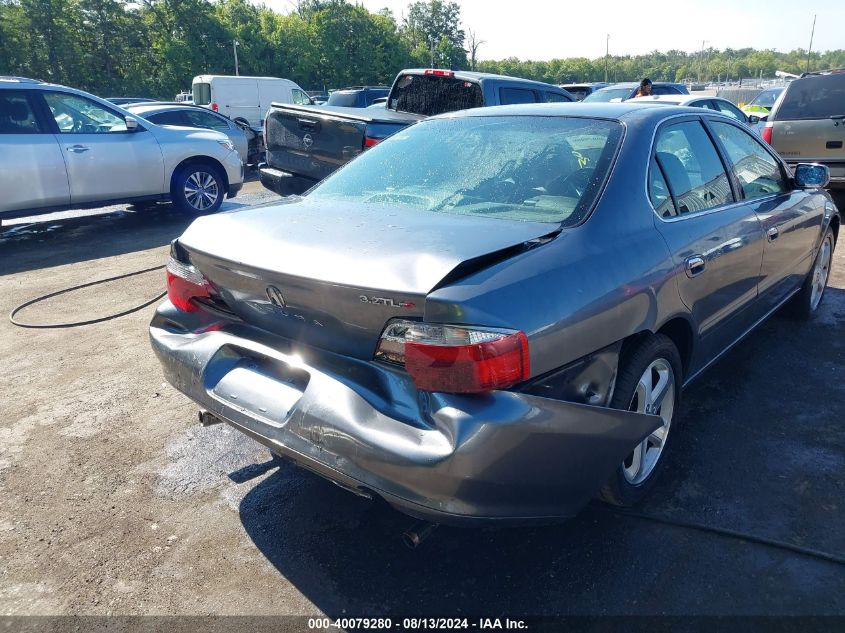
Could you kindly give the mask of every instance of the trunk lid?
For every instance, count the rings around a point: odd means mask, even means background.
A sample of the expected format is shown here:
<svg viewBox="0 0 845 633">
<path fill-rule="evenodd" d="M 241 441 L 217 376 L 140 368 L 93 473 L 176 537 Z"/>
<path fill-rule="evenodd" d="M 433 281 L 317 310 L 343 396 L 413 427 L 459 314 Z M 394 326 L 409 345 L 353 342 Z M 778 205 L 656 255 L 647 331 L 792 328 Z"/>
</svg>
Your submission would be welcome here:
<svg viewBox="0 0 845 633">
<path fill-rule="evenodd" d="M 506 257 L 526 243 L 559 230 L 558 224 L 524 222 L 446 214 L 373 205 L 304 200 L 198 219 L 178 241 L 194 265 L 211 281 L 231 310 L 249 323 L 282 336 L 350 356 L 371 360 L 385 323 L 393 317 L 420 318 L 424 315 L 426 295 L 449 278 L 498 258 Z"/>
</svg>

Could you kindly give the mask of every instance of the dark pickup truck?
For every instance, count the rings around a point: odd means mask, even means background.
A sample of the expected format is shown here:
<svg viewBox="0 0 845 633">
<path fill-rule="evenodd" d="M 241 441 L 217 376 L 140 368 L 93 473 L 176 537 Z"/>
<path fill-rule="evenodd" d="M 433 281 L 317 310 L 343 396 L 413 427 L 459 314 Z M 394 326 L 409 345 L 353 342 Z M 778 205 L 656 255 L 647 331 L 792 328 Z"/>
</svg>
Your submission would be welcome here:
<svg viewBox="0 0 845 633">
<path fill-rule="evenodd" d="M 384 107 L 359 108 L 282 104 L 274 103 L 265 120 L 266 166 L 260 169 L 260 180 L 265 187 L 281 195 L 295 195 L 302 194 L 348 161 L 395 132 L 424 118 L 442 113 L 478 107 L 522 103 L 576 101 L 573 96 L 558 86 L 517 78 L 483 73 L 432 69 L 411 69 L 400 72 L 393 84 Z"/>
</svg>

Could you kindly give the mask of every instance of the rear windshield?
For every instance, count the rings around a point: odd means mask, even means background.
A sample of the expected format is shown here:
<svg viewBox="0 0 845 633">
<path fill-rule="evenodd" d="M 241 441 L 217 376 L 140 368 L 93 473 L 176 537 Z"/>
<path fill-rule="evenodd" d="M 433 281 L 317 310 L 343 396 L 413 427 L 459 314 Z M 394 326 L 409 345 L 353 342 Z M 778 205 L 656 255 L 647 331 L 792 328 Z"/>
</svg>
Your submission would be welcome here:
<svg viewBox="0 0 845 633">
<path fill-rule="evenodd" d="M 807 120 L 828 118 L 834 115 L 845 115 L 845 73 L 839 73 L 821 76 L 812 76 L 794 80 L 788 87 L 775 116 L 776 120 Z"/>
<path fill-rule="evenodd" d="M 775 88 L 764 90 L 760 93 L 751 101 L 746 105 L 753 106 L 758 106 L 768 108 L 772 108 L 777 98 L 783 90 L 783 88 Z"/>
<path fill-rule="evenodd" d="M 484 106 L 481 88 L 477 83 L 444 76 L 420 75 L 404 75 L 397 80 L 390 98 L 389 107 L 395 110 L 431 116 L 443 113 Z"/>
<path fill-rule="evenodd" d="M 622 126 L 617 122 L 576 117 L 486 116 L 428 120 L 404 129 L 365 153 L 325 180 L 308 197 L 451 214 L 574 225 L 581 221 L 589 211 L 608 173 L 622 135 Z"/>
<path fill-rule="evenodd" d="M 363 95 L 359 96 L 362 93 L 356 92 L 342 92 L 336 91 L 331 94 L 325 104 L 330 106 L 351 107 L 355 107 L 359 105 L 359 99 L 363 102 Z"/>
<path fill-rule="evenodd" d="M 206 83 L 196 83 L 192 85 L 193 101 L 195 105 L 211 105 L 211 95 L 210 84 Z"/>
<path fill-rule="evenodd" d="M 631 88 L 604 88 L 591 93 L 582 100 L 585 102 L 609 102 L 615 99 L 624 100 L 629 98 L 634 90 Z"/>
</svg>

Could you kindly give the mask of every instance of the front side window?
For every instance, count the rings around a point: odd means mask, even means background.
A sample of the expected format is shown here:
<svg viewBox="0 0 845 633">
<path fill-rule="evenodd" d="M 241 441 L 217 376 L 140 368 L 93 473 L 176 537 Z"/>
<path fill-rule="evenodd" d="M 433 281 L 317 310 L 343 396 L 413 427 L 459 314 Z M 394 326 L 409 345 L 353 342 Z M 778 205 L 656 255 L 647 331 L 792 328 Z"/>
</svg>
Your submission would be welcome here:
<svg viewBox="0 0 845 633">
<path fill-rule="evenodd" d="M 294 88 L 292 91 L 292 99 L 294 104 L 304 105 L 308 105 L 312 103 L 311 99 L 306 93 L 301 90 Z"/>
<path fill-rule="evenodd" d="M 655 158 L 666 178 L 679 215 L 696 213 L 734 201 L 729 181 L 715 147 L 700 122 L 690 121 L 667 126 L 660 129 L 655 146 Z"/>
<path fill-rule="evenodd" d="M 23 91 L 10 91 L 0 91 L 0 134 L 36 134 L 44 132 L 36 116 L 29 100 Z"/>
<path fill-rule="evenodd" d="M 715 122 L 711 122 L 712 127 L 724 147 L 732 165 L 732 169 L 740 184 L 745 198 L 752 199 L 789 191 L 779 164 L 752 135 L 730 124 Z"/>
<path fill-rule="evenodd" d="M 558 93 L 547 91 L 544 92 L 545 102 L 569 102 L 570 100 L 565 95 Z"/>
<path fill-rule="evenodd" d="M 44 97 L 61 133 L 66 134 L 97 134 L 120 133 L 127 131 L 124 119 L 93 100 L 73 94 L 56 92 L 44 92 Z"/>
<path fill-rule="evenodd" d="M 527 221 L 576 224 L 586 217 L 608 174 L 622 135 L 622 125 L 611 121 L 572 117 L 496 116 L 470 117 L 424 121 L 404 129 L 366 152 L 325 180 L 310 193 L 308 198 L 385 206 L 410 212 L 428 212 Z"/>
<path fill-rule="evenodd" d="M 190 126 L 194 127 L 218 130 L 225 131 L 229 130 L 229 125 L 225 120 L 210 113 L 199 110 L 186 110 L 184 114 Z"/>
</svg>

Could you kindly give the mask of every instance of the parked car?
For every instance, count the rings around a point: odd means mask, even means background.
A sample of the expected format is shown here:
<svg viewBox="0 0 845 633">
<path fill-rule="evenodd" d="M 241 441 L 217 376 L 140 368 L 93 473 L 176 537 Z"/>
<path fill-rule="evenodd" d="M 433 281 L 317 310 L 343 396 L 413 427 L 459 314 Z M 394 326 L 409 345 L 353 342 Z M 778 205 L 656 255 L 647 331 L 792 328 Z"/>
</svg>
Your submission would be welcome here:
<svg viewBox="0 0 845 633">
<path fill-rule="evenodd" d="M 236 122 L 223 115 L 198 106 L 187 104 L 146 103 L 142 104 L 130 104 L 126 109 L 131 113 L 158 125 L 195 128 L 215 130 L 224 134 L 231 140 L 242 161 L 248 165 L 257 163 L 262 156 L 263 144 L 260 140 L 260 134 L 251 128 L 245 120 Z"/>
<path fill-rule="evenodd" d="M 335 106 L 361 108 L 365 108 L 373 104 L 375 100 L 387 97 L 390 91 L 390 87 L 385 86 L 373 87 L 360 86 L 340 89 L 332 92 L 324 105 Z"/>
<path fill-rule="evenodd" d="M 223 114 L 232 119 L 242 118 L 248 121 L 251 126 L 261 127 L 265 115 L 273 103 L 290 103 L 304 105 L 313 103 L 310 98 L 295 82 L 288 79 L 264 77 L 207 75 L 193 77 L 192 86 L 193 103 Z"/>
<path fill-rule="evenodd" d="M 190 92 L 183 92 L 176 95 L 175 100 L 178 103 L 193 104 L 193 94 Z"/>
<path fill-rule="evenodd" d="M 575 101 L 573 96 L 557 86 L 518 78 L 483 73 L 434 69 L 408 69 L 400 72 L 394 82 L 385 107 L 374 108 L 310 107 L 275 104 L 265 120 L 266 166 L 260 169 L 260 180 L 264 186 L 281 195 L 301 194 L 332 172 L 365 150 L 397 131 L 428 116 L 462 109 L 514 103 Z"/>
<path fill-rule="evenodd" d="M 758 133 L 762 129 L 759 116 L 753 115 L 747 115 L 729 100 L 717 97 L 709 97 L 685 95 L 663 95 L 657 96 L 636 97 L 625 101 L 632 103 L 670 105 L 676 105 L 688 107 L 699 107 L 720 112 L 734 119 L 747 125 Z"/>
<path fill-rule="evenodd" d="M 151 102 L 156 102 L 157 100 L 153 98 L 143 97 L 111 97 L 106 99 L 106 100 L 115 105 L 125 106 L 125 105 L 134 103 Z"/>
<path fill-rule="evenodd" d="M 595 494 L 614 504 L 631 505 L 645 497 L 674 443 L 682 390 L 765 318 L 787 302 L 803 317 L 812 317 L 822 299 L 841 218 L 823 187 L 828 169 L 802 163 L 793 177 L 779 157 L 740 123 L 702 109 L 641 107 L 630 104 L 544 104 L 476 109 L 435 117 L 402 130 L 331 175 L 307 195 L 272 207 L 249 209 L 196 220 L 173 244 L 168 269 L 168 297 L 150 323 L 151 343 L 171 384 L 198 403 L 205 423 L 225 421 L 280 454 L 360 495 L 379 496 L 406 513 L 438 523 L 515 522 L 571 517 Z"/>
<path fill-rule="evenodd" d="M 809 74 L 791 82 L 776 102 L 763 129 L 763 138 L 793 167 L 800 162 L 815 162 L 828 166 L 831 174 L 830 187 L 845 190 L 845 69 L 835 71 Z"/>
<path fill-rule="evenodd" d="M 784 91 L 785 87 L 772 87 L 762 91 L 748 103 L 743 103 L 737 104 L 746 115 L 756 115 L 762 120 L 766 119 L 779 95 Z"/>
<path fill-rule="evenodd" d="M 140 206 L 170 199 L 180 209 L 191 213 L 215 211 L 226 196 L 234 197 L 242 187 L 243 165 L 231 141 L 219 132 L 161 127 L 138 118 L 105 100 L 75 89 L 28 79 L 0 77 L 0 188 L 4 193 L 0 201 L 0 219 L 33 215 L 71 208 L 94 207 L 128 201 Z"/>
<path fill-rule="evenodd" d="M 609 84 L 602 82 L 592 82 L 594 83 L 564 84 L 559 86 L 574 96 L 577 101 L 581 101 L 592 93 L 609 85 Z"/>
<path fill-rule="evenodd" d="M 640 85 L 639 82 L 625 82 L 623 83 L 616 83 L 600 89 L 593 92 L 583 99 L 586 102 L 610 102 L 623 101 L 634 97 Z M 656 82 L 652 82 L 652 91 L 653 95 L 685 95 L 690 93 L 684 84 L 677 83 Z"/>
</svg>

